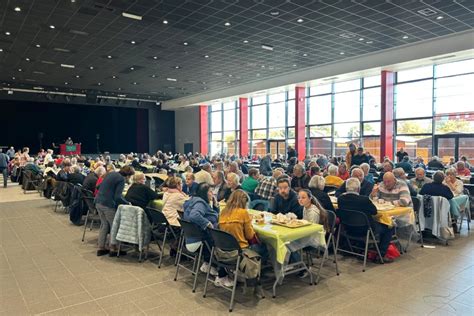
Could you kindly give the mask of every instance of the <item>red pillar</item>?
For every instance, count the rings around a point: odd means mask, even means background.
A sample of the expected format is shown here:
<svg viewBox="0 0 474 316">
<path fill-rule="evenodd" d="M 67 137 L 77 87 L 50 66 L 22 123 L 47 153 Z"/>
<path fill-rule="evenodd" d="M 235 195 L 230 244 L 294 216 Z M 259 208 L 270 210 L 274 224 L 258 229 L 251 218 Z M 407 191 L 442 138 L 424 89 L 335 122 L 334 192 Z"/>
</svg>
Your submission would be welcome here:
<svg viewBox="0 0 474 316">
<path fill-rule="evenodd" d="M 393 161 L 394 130 L 394 122 L 393 118 L 394 108 L 394 93 L 395 73 L 390 71 L 382 71 L 381 74 L 381 140 L 380 161 L 383 161 L 384 157 L 387 156 Z"/>
<path fill-rule="evenodd" d="M 298 160 L 304 160 L 305 156 L 306 156 L 305 123 L 305 87 L 296 87 L 295 90 L 295 144 Z"/>
<path fill-rule="evenodd" d="M 200 152 L 205 155 L 209 154 L 208 153 L 208 106 L 204 105 L 200 105 L 199 108 L 199 113 L 200 145 Z"/>
<path fill-rule="evenodd" d="M 248 99 L 246 98 L 239 98 L 239 123 L 240 121 L 239 131 L 240 135 L 239 136 L 240 141 L 239 144 L 239 150 L 240 156 L 247 156 L 249 152 L 248 143 Z"/>
</svg>

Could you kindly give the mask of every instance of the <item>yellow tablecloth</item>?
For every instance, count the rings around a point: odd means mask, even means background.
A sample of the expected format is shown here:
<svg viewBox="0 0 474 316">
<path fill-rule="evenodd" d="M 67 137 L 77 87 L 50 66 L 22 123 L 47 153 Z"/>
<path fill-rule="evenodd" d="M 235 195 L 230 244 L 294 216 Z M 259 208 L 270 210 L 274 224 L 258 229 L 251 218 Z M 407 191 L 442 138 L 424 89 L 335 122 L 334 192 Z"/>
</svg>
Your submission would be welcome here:
<svg viewBox="0 0 474 316">
<path fill-rule="evenodd" d="M 155 200 L 153 200 L 150 204 L 151 207 L 157 209 L 161 211 L 163 207 L 163 200 L 159 199 Z"/>
<path fill-rule="evenodd" d="M 147 171 L 154 171 L 152 170 L 156 167 L 152 165 L 142 164 L 141 163 L 141 167 L 143 167 L 147 169 Z"/>
<path fill-rule="evenodd" d="M 288 251 L 287 244 L 303 238 L 313 238 L 318 245 L 325 245 L 325 232 L 323 226 L 318 224 L 313 224 L 298 228 L 287 228 L 282 226 L 269 224 L 260 225 L 254 224 L 253 227 L 259 238 L 263 242 L 274 249 L 276 254 L 276 261 L 281 264 L 283 264 Z M 260 211 L 253 210 L 249 210 L 249 214 L 256 214 Z"/>
</svg>

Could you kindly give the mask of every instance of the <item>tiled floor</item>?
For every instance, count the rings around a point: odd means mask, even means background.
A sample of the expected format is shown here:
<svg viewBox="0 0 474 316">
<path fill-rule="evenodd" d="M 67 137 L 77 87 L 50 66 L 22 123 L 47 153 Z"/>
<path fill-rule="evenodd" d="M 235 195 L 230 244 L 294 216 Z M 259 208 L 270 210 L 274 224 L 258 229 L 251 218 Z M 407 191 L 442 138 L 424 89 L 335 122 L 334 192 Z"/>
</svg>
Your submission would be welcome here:
<svg viewBox="0 0 474 316">
<path fill-rule="evenodd" d="M 24 199 L 18 187 L 0 188 L 0 228 L 1 232 L 0 249 L 0 314 L 5 315 L 39 314 L 116 315 L 152 314 L 161 315 L 207 315 L 227 313 L 228 292 L 210 285 L 208 298 L 202 298 L 202 281 L 196 293 L 191 293 L 191 278 L 184 274 L 177 282 L 173 281 L 174 267 L 170 259 L 165 260 L 161 269 L 157 268 L 156 262 L 147 261 L 140 264 L 133 257 L 115 258 L 95 256 L 95 244 L 97 240 L 97 229 L 86 234 L 86 242 L 81 243 L 82 227 L 70 225 L 67 214 L 53 212 L 53 202 L 43 199 L 36 199 L 37 193 L 28 193 L 32 200 L 15 202 L 3 202 L 5 196 L 19 196 Z M 323 314 L 346 315 L 372 315 L 376 314 L 393 315 L 474 315 L 474 237 L 464 229 L 463 234 L 447 247 L 439 244 L 433 249 L 414 247 L 394 263 L 381 266 L 370 263 L 366 272 L 361 272 L 361 263 L 353 259 L 340 259 L 341 276 L 336 276 L 331 261 L 327 264 L 319 285 L 310 287 L 306 282 L 295 277 L 288 280 L 278 289 L 278 298 L 272 299 L 270 293 L 271 284 L 266 284 L 267 298 L 261 300 L 237 295 L 233 314 L 284 315 L 306 315 Z"/>
</svg>

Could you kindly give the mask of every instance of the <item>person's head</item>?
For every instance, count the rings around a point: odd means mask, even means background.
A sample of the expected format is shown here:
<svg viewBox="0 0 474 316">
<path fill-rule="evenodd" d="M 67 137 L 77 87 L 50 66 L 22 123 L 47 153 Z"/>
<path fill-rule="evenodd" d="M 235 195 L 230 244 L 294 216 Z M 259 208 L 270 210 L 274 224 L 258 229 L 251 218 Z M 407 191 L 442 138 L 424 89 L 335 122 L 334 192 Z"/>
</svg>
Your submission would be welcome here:
<svg viewBox="0 0 474 316">
<path fill-rule="evenodd" d="M 383 171 L 386 172 L 391 172 L 393 170 L 393 166 L 391 162 L 390 162 L 387 161 L 383 163 Z"/>
<path fill-rule="evenodd" d="M 145 184 L 146 180 L 145 174 L 141 172 L 136 172 L 133 177 L 133 182 L 136 183 L 141 184 Z"/>
<path fill-rule="evenodd" d="M 224 183 L 225 182 L 225 178 L 224 173 L 225 172 L 217 170 L 212 173 L 212 177 L 215 185 L 220 185 Z"/>
<path fill-rule="evenodd" d="M 458 170 L 462 170 L 465 169 L 465 163 L 462 161 L 458 161 L 456 165 L 456 166 Z"/>
<path fill-rule="evenodd" d="M 209 184 L 205 182 L 199 184 L 196 190 L 195 196 L 200 198 L 209 203 L 212 199 L 212 192 L 211 188 Z"/>
<path fill-rule="evenodd" d="M 73 165 L 71 169 L 72 169 L 72 173 L 76 173 L 79 174 L 81 171 L 81 169 L 79 165 Z"/>
<path fill-rule="evenodd" d="M 364 154 L 363 147 L 358 147 L 357 150 L 357 154 L 359 155 L 363 155 Z"/>
<path fill-rule="evenodd" d="M 408 162 L 409 160 L 409 156 L 404 156 L 402 160 L 404 162 Z"/>
<path fill-rule="evenodd" d="M 116 170 L 114 165 L 112 164 L 107 164 L 105 168 L 106 168 L 106 173 L 115 172 Z"/>
<path fill-rule="evenodd" d="M 397 181 L 393 173 L 391 172 L 385 172 L 383 178 L 383 182 L 386 189 L 390 190 L 394 188 Z"/>
<path fill-rule="evenodd" d="M 275 169 L 272 173 L 272 176 L 275 180 L 276 179 L 280 178 L 283 174 L 283 173 L 280 168 Z"/>
<path fill-rule="evenodd" d="M 431 161 L 439 161 L 439 160 L 438 156 L 432 156 Z"/>
<path fill-rule="evenodd" d="M 455 163 L 455 161 L 454 157 L 450 157 L 450 161 L 449 159 L 450 162 L 448 163 L 453 164 Z"/>
<path fill-rule="evenodd" d="M 185 166 L 184 172 L 187 173 L 192 173 L 193 172 L 193 168 L 191 166 L 187 166 L 186 168 Z"/>
<path fill-rule="evenodd" d="M 235 173 L 231 172 L 227 174 L 227 183 L 229 187 L 233 190 L 237 188 L 239 186 L 240 180 L 239 176 Z"/>
<path fill-rule="evenodd" d="M 226 202 L 226 205 L 222 212 L 228 212 L 232 211 L 236 209 L 247 209 L 247 206 L 250 199 L 249 198 L 248 194 L 244 192 L 245 191 L 238 189 L 240 190 L 237 190 L 233 191 Z"/>
<path fill-rule="evenodd" d="M 347 169 L 346 164 L 343 163 L 339 165 L 338 168 L 338 172 L 339 174 L 343 174 L 347 172 Z"/>
<path fill-rule="evenodd" d="M 321 174 L 320 173 L 320 167 L 316 165 L 316 166 L 311 167 L 310 169 L 310 173 L 312 176 L 317 175 Z"/>
<path fill-rule="evenodd" d="M 360 169 L 362 169 L 362 172 L 363 170 L 365 176 L 367 176 L 370 170 L 370 165 L 367 163 L 363 163 L 360 165 Z"/>
<path fill-rule="evenodd" d="M 353 178 L 357 178 L 361 184 L 364 179 L 364 175 L 365 177 L 363 170 L 359 168 L 353 168 L 351 172 L 351 177 Z"/>
<path fill-rule="evenodd" d="M 450 168 L 445 171 L 446 177 L 448 181 L 455 182 L 456 180 L 456 170 L 454 168 Z"/>
<path fill-rule="evenodd" d="M 308 186 L 310 187 L 308 188 L 313 188 L 321 190 L 324 190 L 325 184 L 325 178 L 319 175 L 314 175 L 310 180 Z"/>
<path fill-rule="evenodd" d="M 400 149 L 400 152 L 404 152 L 404 148 L 402 146 Z"/>
<path fill-rule="evenodd" d="M 433 174 L 432 178 L 434 183 L 440 184 L 444 182 L 445 177 L 444 173 L 441 171 L 437 171 Z"/>
<path fill-rule="evenodd" d="M 424 159 L 422 157 L 418 156 L 417 159 L 418 164 L 419 163 L 423 163 L 424 161 Z"/>
<path fill-rule="evenodd" d="M 425 176 L 425 170 L 423 168 L 419 167 L 420 168 L 415 169 L 415 176 L 417 180 L 423 180 Z"/>
<path fill-rule="evenodd" d="M 133 167 L 129 166 L 123 166 L 119 171 L 119 172 L 122 176 L 128 180 L 135 174 L 135 169 Z"/>
<path fill-rule="evenodd" d="M 96 168 L 94 172 L 99 178 L 105 175 L 106 173 L 106 169 L 102 166 L 98 166 L 100 167 Z"/>
<path fill-rule="evenodd" d="M 237 173 L 239 169 L 238 166 L 238 165 L 235 161 L 230 163 L 229 164 L 229 172 L 233 173 Z"/>
<path fill-rule="evenodd" d="M 67 161 L 63 162 L 63 169 L 64 171 L 69 173 L 71 170 L 71 165 L 70 161 Z"/>
<path fill-rule="evenodd" d="M 296 164 L 294 167 L 293 171 L 294 175 L 294 176 L 298 177 L 302 177 L 303 176 L 305 171 L 303 166 L 299 165 L 301 164 Z"/>
<path fill-rule="evenodd" d="M 464 162 L 467 162 L 467 157 L 465 156 L 461 156 L 460 160 Z M 13 147 L 12 148 L 13 150 Z"/>
<path fill-rule="evenodd" d="M 348 178 L 345 185 L 346 187 L 346 192 L 351 193 L 359 193 L 360 189 L 360 181 L 356 178 Z"/>
<path fill-rule="evenodd" d="M 259 170 L 255 168 L 251 168 L 248 173 L 249 177 L 251 177 L 255 179 L 257 179 L 259 176 Z"/>
<path fill-rule="evenodd" d="M 172 176 L 174 177 L 169 177 L 167 183 L 167 187 L 170 189 L 176 189 L 180 190 L 182 187 L 182 180 L 180 177 L 176 177 Z"/>
<path fill-rule="evenodd" d="M 224 169 L 224 165 L 222 161 L 218 161 L 214 163 L 215 169 L 219 171 L 223 171 Z"/>
<path fill-rule="evenodd" d="M 396 168 L 392 171 L 394 175 L 397 179 L 406 179 L 406 175 L 404 169 L 399 167 L 400 168 Z"/>
<path fill-rule="evenodd" d="M 195 175 L 191 172 L 187 172 L 185 176 L 185 182 L 188 187 L 189 187 L 194 183 L 195 179 Z"/>
<path fill-rule="evenodd" d="M 350 143 L 352 144 L 349 144 L 349 150 L 351 153 L 355 153 L 356 151 L 356 147 L 354 143 Z"/>
<path fill-rule="evenodd" d="M 29 153 L 29 148 L 28 147 L 24 147 L 22 151 L 24 153 Z"/>
<path fill-rule="evenodd" d="M 328 174 L 332 176 L 336 176 L 338 171 L 338 167 L 332 164 L 328 167 Z"/>
<path fill-rule="evenodd" d="M 291 188 L 289 179 L 285 176 L 281 176 L 277 181 L 278 193 L 280 195 L 284 198 L 287 199 L 289 195 Z"/>
<path fill-rule="evenodd" d="M 306 208 L 308 208 L 312 205 L 310 204 L 319 205 L 319 204 L 312 195 L 310 191 L 306 189 L 303 189 L 298 192 L 298 203 L 302 206 Z"/>
<path fill-rule="evenodd" d="M 206 163 L 202 165 L 201 169 L 209 173 L 211 173 L 211 165 L 208 163 Z"/>
</svg>

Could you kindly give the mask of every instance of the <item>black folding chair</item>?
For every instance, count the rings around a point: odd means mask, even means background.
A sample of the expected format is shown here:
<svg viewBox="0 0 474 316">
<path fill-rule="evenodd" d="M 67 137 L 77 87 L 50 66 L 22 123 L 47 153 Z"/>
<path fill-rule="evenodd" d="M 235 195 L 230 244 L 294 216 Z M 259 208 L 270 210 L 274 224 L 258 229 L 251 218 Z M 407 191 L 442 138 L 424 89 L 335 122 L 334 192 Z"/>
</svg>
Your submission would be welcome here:
<svg viewBox="0 0 474 316">
<path fill-rule="evenodd" d="M 167 239 L 168 233 L 171 233 L 174 238 L 177 238 L 176 234 L 164 215 L 161 211 L 154 208 L 148 207 L 145 211 L 152 227 L 151 230 L 153 239 L 154 239 L 160 250 L 160 255 L 158 264 L 158 268 L 161 268 L 162 259 Z M 160 246 L 159 239 L 162 238 L 162 242 Z"/>
<path fill-rule="evenodd" d="M 350 254 L 364 258 L 363 269 L 362 271 L 365 272 L 368 250 L 369 245 L 374 245 L 381 262 L 384 263 L 378 245 L 379 240 L 376 237 L 370 225 L 370 221 L 365 213 L 359 211 L 349 210 L 342 210 L 337 212 L 340 222 L 336 244 L 336 255 L 338 251 Z M 339 244 L 341 235 L 344 236 L 348 244 L 350 250 L 342 249 L 339 248 Z M 351 240 L 353 240 L 365 243 L 365 247 L 361 248 L 351 244 Z M 351 233 L 351 229 L 356 229 L 360 231 L 366 231 L 365 236 Z M 362 253 L 353 251 L 354 248 L 365 251 Z"/>
<path fill-rule="evenodd" d="M 210 228 L 209 231 L 213 243 L 209 265 L 216 264 L 220 268 L 224 268 L 234 272 L 234 283 L 232 289 L 225 287 L 223 287 L 227 290 L 231 291 L 231 298 L 229 308 L 229 312 L 232 312 L 233 308 L 235 294 L 239 270 L 239 267 L 242 255 L 242 251 L 238 242 L 234 236 L 226 232 L 219 230 Z M 220 260 L 216 255 L 216 249 L 228 252 L 235 252 L 236 256 L 235 260 L 225 261 Z M 206 278 L 204 289 L 203 297 L 206 297 L 208 281 L 215 282 L 209 279 L 210 268 L 207 273 Z"/>
<path fill-rule="evenodd" d="M 204 247 L 208 247 L 208 251 L 210 251 L 208 245 L 204 241 L 206 237 L 206 232 L 202 230 L 195 224 L 188 221 L 182 219 L 178 219 L 181 226 L 181 236 L 179 242 L 176 265 L 176 271 L 174 281 L 178 281 L 177 280 L 178 275 L 180 267 L 190 272 L 194 277 L 192 292 L 195 292 L 197 281 L 198 275 L 200 271 L 200 266 Z M 201 245 L 195 252 L 191 252 L 186 249 L 185 240 L 188 238 L 195 239 L 201 241 Z M 191 269 L 181 263 L 181 258 L 184 257 L 193 261 L 193 265 Z"/>
<path fill-rule="evenodd" d="M 82 194 L 83 201 L 84 201 L 88 208 L 85 220 L 83 234 L 82 238 L 82 242 L 84 242 L 88 223 L 90 220 L 90 231 L 92 231 L 93 226 L 95 221 L 96 222 L 100 222 L 100 218 L 98 214 L 98 212 L 95 206 L 94 197 L 93 193 L 90 191 L 86 189 L 82 188 L 81 190 Z"/>
<path fill-rule="evenodd" d="M 22 185 L 24 193 L 25 194 L 29 191 L 31 187 L 39 193 L 43 192 L 40 190 L 43 179 L 42 175 L 35 176 L 31 170 L 24 170 L 22 174 L 23 174 Z"/>
<path fill-rule="evenodd" d="M 464 218 L 466 218 L 467 225 L 468 229 L 469 232 L 470 230 L 471 214 L 470 207 L 468 208 L 470 209 L 463 209 L 461 212 L 459 220 L 460 220 L 459 227 L 459 231 L 461 231 Z M 471 201 L 471 194 L 468 188 L 467 189 L 465 185 L 463 192 L 463 194 L 467 196 L 468 200 L 467 202 L 470 206 Z"/>
<path fill-rule="evenodd" d="M 418 232 L 420 236 L 421 247 L 423 248 L 424 247 L 423 234 L 423 230 L 422 232 L 419 216 L 420 209 L 421 207 L 421 202 L 419 198 L 417 197 L 412 197 L 413 207 L 415 218 L 415 225 L 417 226 Z M 406 253 L 408 250 L 408 248 L 410 244 L 412 236 L 415 232 L 412 232 L 410 235 L 405 251 Z"/>
<path fill-rule="evenodd" d="M 319 267 L 316 280 L 316 285 L 318 283 L 320 276 L 321 269 L 322 269 L 326 259 L 328 258 L 328 249 L 331 244 L 333 248 L 334 257 L 334 261 L 336 270 L 336 274 L 339 275 L 339 271 L 338 267 L 336 249 L 335 237 L 336 227 L 336 214 L 332 211 L 327 211 L 329 231 L 325 233 L 329 233 L 322 259 Z M 308 262 L 311 266 L 313 261 L 312 258 L 312 247 L 309 247 L 306 252 L 308 258 Z"/>
</svg>

